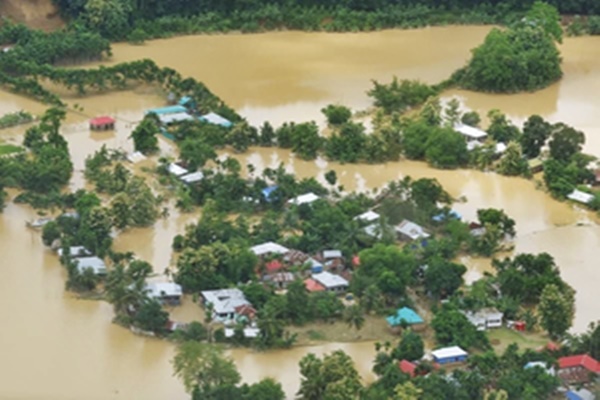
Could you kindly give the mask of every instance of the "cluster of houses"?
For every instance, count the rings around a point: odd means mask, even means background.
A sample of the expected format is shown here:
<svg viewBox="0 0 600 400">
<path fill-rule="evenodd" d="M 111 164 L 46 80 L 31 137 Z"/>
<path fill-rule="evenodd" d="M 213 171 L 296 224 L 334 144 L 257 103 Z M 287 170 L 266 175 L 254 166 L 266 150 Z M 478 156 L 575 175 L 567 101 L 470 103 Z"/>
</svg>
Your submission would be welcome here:
<svg viewBox="0 0 600 400">
<path fill-rule="evenodd" d="M 471 151 L 483 145 L 488 136 L 487 132 L 475 127 L 470 126 L 465 124 L 457 124 L 454 126 L 454 130 L 462 135 L 466 139 L 467 143 L 467 149 Z M 499 156 L 505 152 L 508 146 L 504 143 L 500 142 L 496 144 L 495 151 L 495 155 Z"/>
<path fill-rule="evenodd" d="M 83 273 L 87 270 L 91 270 L 96 275 L 104 275 L 107 273 L 107 269 L 106 265 L 102 259 L 94 255 L 83 246 L 74 246 L 64 249 L 60 248 L 56 251 L 59 257 L 66 257 L 75 264 L 79 272 Z"/>
</svg>

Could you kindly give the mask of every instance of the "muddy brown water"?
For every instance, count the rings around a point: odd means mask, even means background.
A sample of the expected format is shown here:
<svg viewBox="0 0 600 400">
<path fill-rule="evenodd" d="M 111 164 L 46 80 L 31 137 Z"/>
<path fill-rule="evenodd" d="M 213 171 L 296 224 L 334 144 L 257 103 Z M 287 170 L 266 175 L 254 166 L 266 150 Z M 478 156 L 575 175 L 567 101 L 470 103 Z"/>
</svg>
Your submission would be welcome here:
<svg viewBox="0 0 600 400">
<path fill-rule="evenodd" d="M 329 103 L 345 103 L 358 110 L 370 104 L 365 92 L 370 86 L 369 79 L 388 80 L 394 75 L 433 82 L 441 80 L 467 60 L 470 48 L 481 42 L 489 27 L 449 27 L 406 31 L 391 31 L 363 34 L 312 34 L 291 32 L 254 35 L 232 35 L 185 37 L 151 42 L 143 46 L 115 45 L 113 63 L 147 57 L 201 80 L 256 125 L 267 119 L 277 125 L 284 121 L 322 120 L 320 108 Z M 0 322 L 0 353 L 2 357 L 0 399 L 186 399 L 182 386 L 172 375 L 173 346 L 166 342 L 140 337 L 112 324 L 112 309 L 108 303 L 80 300 L 64 291 L 65 274 L 56 257 L 43 247 L 38 233 L 27 230 L 24 222 L 36 216 L 29 209 L 10 203 L 0 216 Z M 244 165 L 251 163 L 259 169 L 281 163 L 301 177 L 314 176 L 324 182 L 324 174 L 333 168 L 347 190 L 370 190 L 405 176 L 437 178 L 454 197 L 464 196 L 468 201 L 455 207 L 466 218 L 473 218 L 478 207 L 502 207 L 516 220 L 519 234 L 514 243 L 517 252 L 549 252 L 557 259 L 566 280 L 577 290 L 577 314 L 573 330 L 580 331 L 599 316 L 594 295 L 600 276 L 595 257 L 600 244 L 600 229 L 592 215 L 570 204 L 553 201 L 530 181 L 468 170 L 448 171 L 432 170 L 422 163 L 405 161 L 380 165 L 342 165 L 324 160 L 309 162 L 295 159 L 289 151 L 273 149 L 252 149 L 247 154 L 236 155 Z M 600 89 L 600 38 L 568 38 L 562 46 L 565 76 L 561 82 L 539 93 L 513 96 L 492 96 L 459 91 L 444 94 L 446 98 L 457 95 L 466 107 L 480 111 L 499 107 L 518 122 L 533 112 L 555 121 L 565 121 L 588 133 L 587 151 L 600 156 L 598 124 L 594 119 L 600 106 L 591 96 Z M 84 106 L 84 113 L 69 113 L 63 132 L 69 142 L 76 170 L 71 188 L 83 187 L 82 168 L 86 156 L 104 145 L 132 150 L 128 136 L 145 109 L 164 104 L 164 100 L 148 88 L 84 98 L 70 98 L 68 103 Z M 269 375 L 282 382 L 290 399 L 299 386 L 298 360 L 309 351 L 320 354 L 340 348 L 352 355 L 360 372 L 368 381 L 374 352 L 372 342 L 343 344 L 337 343 L 261 353 L 240 349 L 230 351 L 245 381 L 253 382 Z M 172 212 L 170 218 L 159 220 L 153 228 L 132 230 L 118 236 L 115 246 L 118 250 L 131 250 L 152 263 L 159 274 L 171 263 L 170 242 L 195 217 Z M 21 97 L 0 91 L 0 111 L 4 113 L 23 109 L 39 114 L 46 107 Z M 86 118 L 101 114 L 117 116 L 116 132 L 90 133 Z M 202 319 L 200 309 L 187 297 L 182 307 L 173 311 L 174 318 L 184 321 Z M 488 260 L 466 258 L 469 282 L 490 268 Z M 18 143 L 26 126 L 0 131 L 1 140 Z M 161 154 L 175 154 L 170 142 L 161 139 Z"/>
</svg>

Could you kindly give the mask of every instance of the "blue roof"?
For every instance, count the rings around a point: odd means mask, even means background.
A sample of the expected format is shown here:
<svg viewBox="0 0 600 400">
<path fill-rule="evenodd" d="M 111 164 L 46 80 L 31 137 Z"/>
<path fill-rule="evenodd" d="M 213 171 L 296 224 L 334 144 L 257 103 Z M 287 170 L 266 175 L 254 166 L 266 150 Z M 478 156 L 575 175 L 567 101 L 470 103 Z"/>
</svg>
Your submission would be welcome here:
<svg viewBox="0 0 600 400">
<path fill-rule="evenodd" d="M 227 128 L 233 126 L 232 122 L 219 115 L 215 113 L 212 112 L 205 115 L 199 117 L 200 120 L 213 124 L 222 126 Z"/>
<path fill-rule="evenodd" d="M 146 114 L 153 113 L 158 115 L 171 114 L 185 112 L 188 110 L 183 106 L 181 105 L 173 105 L 175 106 L 170 106 L 152 109 L 146 111 Z"/>
<path fill-rule="evenodd" d="M 397 310 L 396 314 L 385 318 L 390 326 L 398 326 L 402 325 L 402 321 L 409 325 L 423 323 L 424 321 L 415 311 L 407 307 L 402 308 Z"/>
<path fill-rule="evenodd" d="M 269 201 L 272 193 L 279 187 L 275 185 L 274 185 L 263 189 L 262 191 L 263 197 L 264 195 L 265 200 Z"/>
<path fill-rule="evenodd" d="M 178 104 L 184 106 L 188 103 L 193 102 L 193 100 L 192 98 L 188 96 L 184 96 L 179 100 Z"/>
<path fill-rule="evenodd" d="M 444 213 L 440 213 L 432 217 L 432 220 L 436 222 L 441 222 L 446 219 L 446 214 Z M 462 220 L 462 216 L 457 212 L 453 210 L 451 210 L 448 214 L 449 217 L 454 218 L 458 220 Z"/>
</svg>

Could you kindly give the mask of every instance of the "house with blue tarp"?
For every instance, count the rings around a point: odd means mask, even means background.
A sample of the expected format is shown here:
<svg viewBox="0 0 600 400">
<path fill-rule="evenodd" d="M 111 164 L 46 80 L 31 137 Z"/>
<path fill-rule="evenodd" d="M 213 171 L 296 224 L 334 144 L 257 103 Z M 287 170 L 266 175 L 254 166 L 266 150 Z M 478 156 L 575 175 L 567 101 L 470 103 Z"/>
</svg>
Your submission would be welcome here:
<svg viewBox="0 0 600 400">
<path fill-rule="evenodd" d="M 146 111 L 145 114 L 150 114 L 152 113 L 160 116 L 161 115 L 183 113 L 187 112 L 187 108 L 181 105 L 172 105 L 174 106 L 169 106 L 152 109 Z"/>
<path fill-rule="evenodd" d="M 272 201 L 274 199 L 271 197 L 273 192 L 279 187 L 275 185 L 272 186 L 267 187 L 263 189 L 262 189 L 261 193 L 262 193 L 264 199 L 268 202 Z"/>
<path fill-rule="evenodd" d="M 413 310 L 407 307 L 404 307 L 397 310 L 395 314 L 386 318 L 386 320 L 391 327 L 395 327 L 400 326 L 404 324 L 409 325 L 414 325 L 423 324 L 424 320 Z"/>
<path fill-rule="evenodd" d="M 196 107 L 196 103 L 193 98 L 188 96 L 184 96 L 179 100 L 178 105 L 182 106 L 189 110 L 190 109 L 195 109 Z"/>
<path fill-rule="evenodd" d="M 571 400 L 595 400 L 596 396 L 591 392 L 584 388 L 582 388 L 578 390 L 572 389 L 566 392 L 566 399 Z"/>
<path fill-rule="evenodd" d="M 455 219 L 461 221 L 462 217 L 459 213 L 454 210 L 450 210 L 449 212 L 442 212 L 432 217 L 433 222 L 443 222 L 444 220 L 451 219 Z"/>
</svg>

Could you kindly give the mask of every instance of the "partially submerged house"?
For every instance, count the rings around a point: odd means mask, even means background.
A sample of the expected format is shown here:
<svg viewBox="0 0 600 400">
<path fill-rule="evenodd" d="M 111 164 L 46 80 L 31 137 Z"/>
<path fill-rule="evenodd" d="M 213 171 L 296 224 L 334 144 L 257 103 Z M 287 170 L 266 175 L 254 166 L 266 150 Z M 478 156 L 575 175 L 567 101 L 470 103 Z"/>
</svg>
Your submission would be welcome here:
<svg viewBox="0 0 600 400">
<path fill-rule="evenodd" d="M 92 118 L 89 122 L 90 129 L 99 131 L 114 130 L 115 126 L 115 119 L 109 116 L 100 116 L 98 117 Z"/>
<path fill-rule="evenodd" d="M 204 304 L 212 304 L 212 319 L 222 322 L 234 321 L 236 317 L 236 308 L 246 305 L 251 305 L 249 301 L 245 297 L 242 291 L 236 288 L 231 289 L 225 289 L 206 291 L 202 291 L 201 294 Z"/>
<path fill-rule="evenodd" d="M 93 255 L 91 251 L 87 250 L 84 246 L 72 246 L 68 248 L 67 247 L 66 252 L 65 252 L 63 248 L 59 248 L 57 251 L 58 256 L 61 257 L 65 254 L 68 257 L 74 258 L 89 257 Z"/>
<path fill-rule="evenodd" d="M 425 324 L 423 318 L 419 315 L 412 309 L 407 307 L 403 307 L 398 309 L 395 314 L 387 317 L 386 320 L 388 322 L 389 326 L 393 328 L 405 325 L 413 326 Z"/>
<path fill-rule="evenodd" d="M 158 301 L 163 304 L 175 305 L 179 305 L 183 294 L 182 287 L 176 283 L 170 282 L 155 282 L 146 284 L 145 289 L 146 293 L 150 298 Z"/>
<path fill-rule="evenodd" d="M 328 291 L 337 293 L 346 291 L 348 289 L 349 283 L 346 279 L 338 275 L 325 271 L 318 273 L 313 273 L 311 278 L 324 287 Z"/>
<path fill-rule="evenodd" d="M 213 112 L 200 116 L 198 119 L 205 122 L 216 125 L 226 128 L 229 128 L 233 126 L 233 123 L 227 119 Z"/>
<path fill-rule="evenodd" d="M 457 363 L 466 361 L 468 357 L 468 353 L 460 347 L 456 346 L 447 347 L 438 349 L 431 352 L 433 357 L 434 361 L 440 364 L 444 364 Z"/>
<path fill-rule="evenodd" d="M 594 195 L 576 189 L 568 195 L 567 194 L 567 198 L 573 201 L 578 202 L 583 204 L 587 204 L 591 203 L 594 199 Z"/>
<path fill-rule="evenodd" d="M 290 205 L 297 205 L 297 206 L 305 204 L 310 204 L 314 202 L 320 198 L 319 196 L 311 192 L 296 197 L 289 200 L 286 202 Z"/>
<path fill-rule="evenodd" d="M 159 114 L 158 117 L 159 121 L 164 125 L 168 126 L 179 122 L 186 121 L 194 120 L 194 117 L 189 114 L 186 112 L 176 112 L 178 113 Z"/>
<path fill-rule="evenodd" d="M 267 242 L 251 247 L 251 250 L 256 256 L 261 257 L 269 255 L 283 255 L 289 252 L 289 249 L 283 246 L 273 242 Z"/>
<path fill-rule="evenodd" d="M 175 163 L 170 163 L 167 167 L 168 172 L 173 175 L 177 177 L 180 177 L 190 173 L 189 172 L 189 171 L 181 166 Z"/>
<path fill-rule="evenodd" d="M 179 176 L 179 179 L 184 183 L 190 185 L 188 184 L 193 184 L 199 182 L 203 179 L 204 179 L 204 173 L 200 171 L 196 171 L 198 172 L 194 172 Z"/>
<path fill-rule="evenodd" d="M 480 331 L 484 331 L 488 329 L 502 327 L 503 313 L 494 308 L 485 308 L 474 312 L 470 311 L 463 311 L 462 313 L 466 316 L 470 323 L 476 327 Z"/>
<path fill-rule="evenodd" d="M 408 220 L 403 220 L 400 224 L 395 227 L 395 230 L 401 239 L 413 241 L 416 240 L 429 238 L 430 236 L 421 226 L 415 223 Z"/>
<path fill-rule="evenodd" d="M 93 256 L 87 257 L 75 258 L 73 261 L 76 265 L 77 268 L 80 273 L 84 273 L 85 270 L 92 270 L 94 274 L 99 275 L 103 275 L 107 273 L 107 268 L 103 260 L 98 257 Z"/>
<path fill-rule="evenodd" d="M 459 133 L 465 138 L 467 142 L 475 141 L 478 142 L 484 142 L 488 135 L 488 133 L 478 128 L 474 127 L 464 124 L 457 124 L 454 126 L 454 130 Z"/>
</svg>

